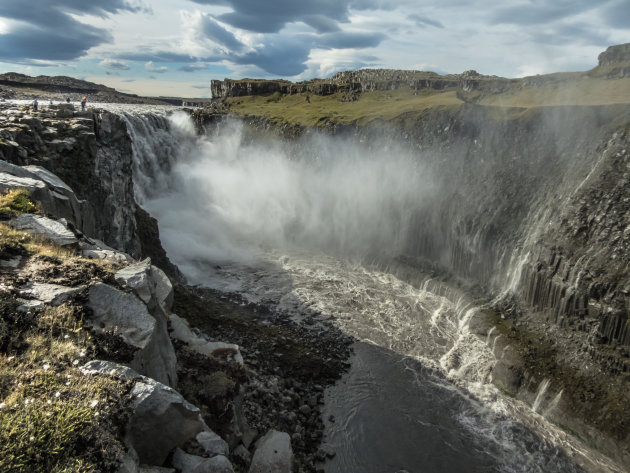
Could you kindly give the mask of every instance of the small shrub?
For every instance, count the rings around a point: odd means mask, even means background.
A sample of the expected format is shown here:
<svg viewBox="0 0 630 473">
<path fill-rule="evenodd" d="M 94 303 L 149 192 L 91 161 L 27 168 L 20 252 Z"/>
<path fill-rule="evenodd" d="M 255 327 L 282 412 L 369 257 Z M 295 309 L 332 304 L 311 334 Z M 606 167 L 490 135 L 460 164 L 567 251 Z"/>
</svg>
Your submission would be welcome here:
<svg viewBox="0 0 630 473">
<path fill-rule="evenodd" d="M 28 213 L 35 214 L 39 213 L 37 206 L 33 203 L 27 190 L 23 189 L 16 189 L 8 191 L 6 194 L 0 196 L 0 212 L 5 213 L 9 213 L 14 215 L 18 215 L 24 213 Z"/>
</svg>

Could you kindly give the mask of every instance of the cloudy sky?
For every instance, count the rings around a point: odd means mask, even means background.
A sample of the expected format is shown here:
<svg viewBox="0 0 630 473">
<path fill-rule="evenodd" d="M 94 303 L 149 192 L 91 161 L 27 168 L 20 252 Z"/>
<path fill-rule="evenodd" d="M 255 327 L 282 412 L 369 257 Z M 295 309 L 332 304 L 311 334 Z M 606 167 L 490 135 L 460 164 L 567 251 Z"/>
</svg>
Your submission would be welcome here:
<svg viewBox="0 0 630 473">
<path fill-rule="evenodd" d="M 441 73 L 457 73 L 470 69 L 486 74 L 514 77 L 559 71 L 588 70 L 596 65 L 597 55 L 609 45 L 630 42 L 630 0 L 224 0 L 0 0 L 0 72 L 16 71 L 31 75 L 68 75 L 108 85 L 122 91 L 148 95 L 208 97 L 210 79 L 254 77 L 299 80 L 328 76 L 337 71 L 367 67 L 432 70 Z"/>
</svg>

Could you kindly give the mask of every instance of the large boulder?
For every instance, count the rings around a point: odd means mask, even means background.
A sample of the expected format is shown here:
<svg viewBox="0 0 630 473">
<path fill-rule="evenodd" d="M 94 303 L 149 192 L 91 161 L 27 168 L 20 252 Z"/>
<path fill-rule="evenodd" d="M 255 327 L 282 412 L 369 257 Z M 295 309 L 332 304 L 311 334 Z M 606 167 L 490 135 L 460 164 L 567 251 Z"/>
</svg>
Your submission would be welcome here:
<svg viewBox="0 0 630 473">
<path fill-rule="evenodd" d="M 131 364 L 134 369 L 143 374 L 171 386 L 176 386 L 177 382 L 176 367 L 176 356 L 167 331 L 165 316 L 156 317 L 150 313 L 146 305 L 134 294 L 124 292 L 103 283 L 97 283 L 90 288 L 88 305 L 92 310 L 93 314 L 88 318 L 88 323 L 96 333 L 100 331 L 118 335 L 129 345 L 138 349 Z"/>
<path fill-rule="evenodd" d="M 107 375 L 126 381 L 135 381 L 131 393 L 131 404 L 132 412 L 127 423 L 125 440 L 129 449 L 129 454 L 121 471 L 133 471 L 133 465 L 161 466 L 172 450 L 195 438 L 201 432 L 211 432 L 201 417 L 199 409 L 185 400 L 177 391 L 163 384 L 139 374 L 131 368 L 109 361 L 94 360 L 89 362 L 80 369 L 85 376 Z M 143 471 L 140 467 L 137 471 Z"/>
<path fill-rule="evenodd" d="M 167 386 L 150 379 L 145 379 L 135 383 L 131 393 L 133 412 L 130 418 L 127 436 L 130 444 L 138 454 L 141 463 L 152 465 L 162 465 L 167 456 L 174 448 L 182 445 L 188 440 L 193 438 L 200 432 L 209 429 L 201 418 L 199 409 L 185 400 L 178 392 Z"/>
<path fill-rule="evenodd" d="M 250 466 L 249 473 L 291 473 L 293 461 L 293 455 L 289 433 L 270 430 L 257 442 L 257 447 Z"/>
<path fill-rule="evenodd" d="M 93 313 L 89 318 L 88 322 L 95 331 L 114 332 L 124 340 L 127 344 L 140 349 L 145 348 L 150 342 L 156 323 L 155 319 L 150 315 L 146 306 L 135 295 L 123 292 L 108 285 L 100 282 L 90 287 L 88 307 L 92 309 Z"/>
</svg>

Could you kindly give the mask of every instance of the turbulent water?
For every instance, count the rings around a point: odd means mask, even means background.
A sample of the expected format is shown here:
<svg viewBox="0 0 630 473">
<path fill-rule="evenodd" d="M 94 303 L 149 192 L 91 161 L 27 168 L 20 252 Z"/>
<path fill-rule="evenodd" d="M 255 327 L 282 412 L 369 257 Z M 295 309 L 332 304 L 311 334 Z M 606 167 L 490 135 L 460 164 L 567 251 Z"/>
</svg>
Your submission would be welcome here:
<svg viewBox="0 0 630 473">
<path fill-rule="evenodd" d="M 436 178 L 419 155 L 390 143 L 379 146 L 312 135 L 293 145 L 270 139 L 251 138 L 239 122 L 224 122 L 212 136 L 198 137 L 186 113 L 175 113 L 169 116 L 128 112 L 125 116 L 134 142 L 136 191 L 138 200 L 159 222 L 161 238 L 170 258 L 179 266 L 190 282 L 241 294 L 255 302 L 270 305 L 299 319 L 308 314 L 318 320 L 330 320 L 358 340 L 349 373 L 327 392 L 323 418 L 327 419 L 326 442 L 333 446 L 337 455 L 322 466 L 328 473 L 427 472 L 550 472 L 619 471 L 616 467 L 546 421 L 544 416 L 555 407 L 553 397 L 541 393 L 533 408 L 504 396 L 489 381 L 494 360 L 491 332 L 485 341 L 469 332 L 469 322 L 478 315 L 479 304 L 465 295 L 431 280 L 398 258 L 409 246 L 409 236 L 418 225 L 417 214 L 441 197 Z"/>
</svg>

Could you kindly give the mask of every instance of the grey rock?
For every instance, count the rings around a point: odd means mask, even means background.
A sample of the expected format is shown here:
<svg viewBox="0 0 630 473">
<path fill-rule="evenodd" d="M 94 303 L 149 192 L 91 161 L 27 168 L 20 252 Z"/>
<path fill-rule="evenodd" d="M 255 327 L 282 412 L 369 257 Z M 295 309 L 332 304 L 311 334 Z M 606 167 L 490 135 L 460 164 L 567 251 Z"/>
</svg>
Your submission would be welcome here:
<svg viewBox="0 0 630 473">
<path fill-rule="evenodd" d="M 200 432 L 196 437 L 197 442 L 201 445 L 204 450 L 210 457 L 218 455 L 229 456 L 229 447 L 227 443 L 218 435 L 209 429 L 208 431 Z"/>
<path fill-rule="evenodd" d="M 84 290 L 87 286 L 79 286 L 75 288 L 53 284 L 43 283 L 29 282 L 19 290 L 20 295 L 28 297 L 56 306 L 60 305 L 74 295 Z"/>
<path fill-rule="evenodd" d="M 123 380 L 143 379 L 144 377 L 129 367 L 110 361 L 96 360 L 92 360 L 79 369 L 83 375 L 107 375 Z"/>
<path fill-rule="evenodd" d="M 94 231 L 93 216 L 87 209 L 87 202 L 78 199 L 72 189 L 57 176 L 48 170 L 39 166 L 17 166 L 0 160 L 0 190 L 19 188 L 27 189 L 34 201 L 39 202 L 44 213 L 56 216 L 58 218 L 66 218 L 72 222 L 76 228 L 85 233 L 90 233 Z"/>
<path fill-rule="evenodd" d="M 160 305 L 164 310 L 168 311 L 172 306 L 174 294 L 173 288 L 169 279 L 159 268 L 152 266 L 150 258 L 146 258 L 145 260 L 131 265 L 118 271 L 115 276 L 116 279 L 120 284 L 130 288 L 151 308 L 155 305 Z M 153 297 L 154 302 L 151 302 Z"/>
<path fill-rule="evenodd" d="M 292 468 L 293 456 L 289 434 L 270 429 L 257 443 L 257 447 L 248 473 L 290 473 Z"/>
<path fill-rule="evenodd" d="M 147 304 L 151 299 L 152 295 L 148 273 L 150 266 L 150 259 L 148 258 L 140 262 L 128 266 L 120 270 L 115 274 L 115 278 L 118 283 L 124 286 L 131 288 L 141 300 Z"/>
<path fill-rule="evenodd" d="M 157 321 L 148 313 L 146 306 L 134 295 L 123 292 L 103 283 L 97 283 L 90 288 L 88 307 L 92 308 L 93 314 L 88 321 L 95 331 L 100 330 L 117 334 L 129 345 L 139 348 L 145 348 L 149 343 Z"/>
<path fill-rule="evenodd" d="M 198 433 L 208 429 L 200 415 L 199 409 L 189 403 L 175 390 L 161 383 L 146 378 L 137 382 L 131 391 L 133 412 L 129 421 L 127 432 L 127 440 L 139 455 L 140 463 L 161 466 L 168 455 L 174 448 L 183 445 L 186 441 L 195 437 Z"/>
<path fill-rule="evenodd" d="M 123 263 L 131 263 L 134 261 L 131 256 L 123 252 L 118 251 L 110 247 L 98 239 L 91 238 L 89 239 L 84 239 L 79 242 L 79 248 L 83 257 L 94 259 L 100 259 Z"/>
<path fill-rule="evenodd" d="M 16 309 L 18 312 L 27 313 L 33 310 L 39 309 L 45 306 L 45 302 L 38 300 L 20 300 L 21 304 Z"/>
<path fill-rule="evenodd" d="M 23 169 L 37 176 L 40 180 L 44 182 L 52 189 L 65 191 L 70 194 L 74 194 L 73 190 L 57 176 L 48 170 L 42 167 L 33 165 L 25 166 L 24 165 Z"/>
<path fill-rule="evenodd" d="M 122 252 L 107 250 L 99 250 L 85 249 L 81 251 L 81 255 L 86 258 L 94 259 L 106 260 L 115 262 L 122 263 L 130 262 L 131 257 Z"/>
<path fill-rule="evenodd" d="M 139 349 L 136 353 L 131 363 L 132 368 L 143 374 L 170 386 L 176 386 L 177 382 L 176 367 L 176 356 L 167 331 L 165 315 L 159 312 L 149 313 L 147 306 L 133 294 L 123 292 L 117 289 L 102 283 L 98 283 L 90 288 L 88 306 L 92 309 L 93 314 L 88 321 L 94 331 L 104 331 L 118 335 L 128 344 Z"/>
<path fill-rule="evenodd" d="M 76 244 L 78 241 L 74 234 L 63 224 L 57 221 L 37 215 L 27 214 L 23 214 L 9 221 L 9 225 L 19 230 L 24 230 L 34 234 L 39 235 L 51 240 L 55 243 L 61 246 Z"/>
<path fill-rule="evenodd" d="M 173 458 L 173 465 L 183 473 L 233 473 L 234 471 L 231 464 L 227 458 L 221 455 L 210 458 L 205 458 L 187 454 L 178 448 L 175 451 Z"/>
<path fill-rule="evenodd" d="M 45 183 L 44 183 L 39 180 L 28 177 L 21 177 L 12 175 L 4 172 L 0 172 L 0 190 L 4 191 L 12 189 L 16 189 L 20 188 L 28 190 L 30 192 L 34 191 L 38 189 L 45 189 L 46 187 Z"/>
<path fill-rule="evenodd" d="M 159 268 L 151 264 L 150 275 L 154 284 L 155 296 L 158 302 L 163 306 L 166 311 L 170 311 L 172 307 L 174 299 L 174 292 L 172 284 L 167 275 Z"/>
<path fill-rule="evenodd" d="M 17 268 L 22 260 L 22 256 L 18 255 L 17 256 L 7 259 L 1 259 L 0 262 L 0 267 L 7 268 Z"/>
</svg>

